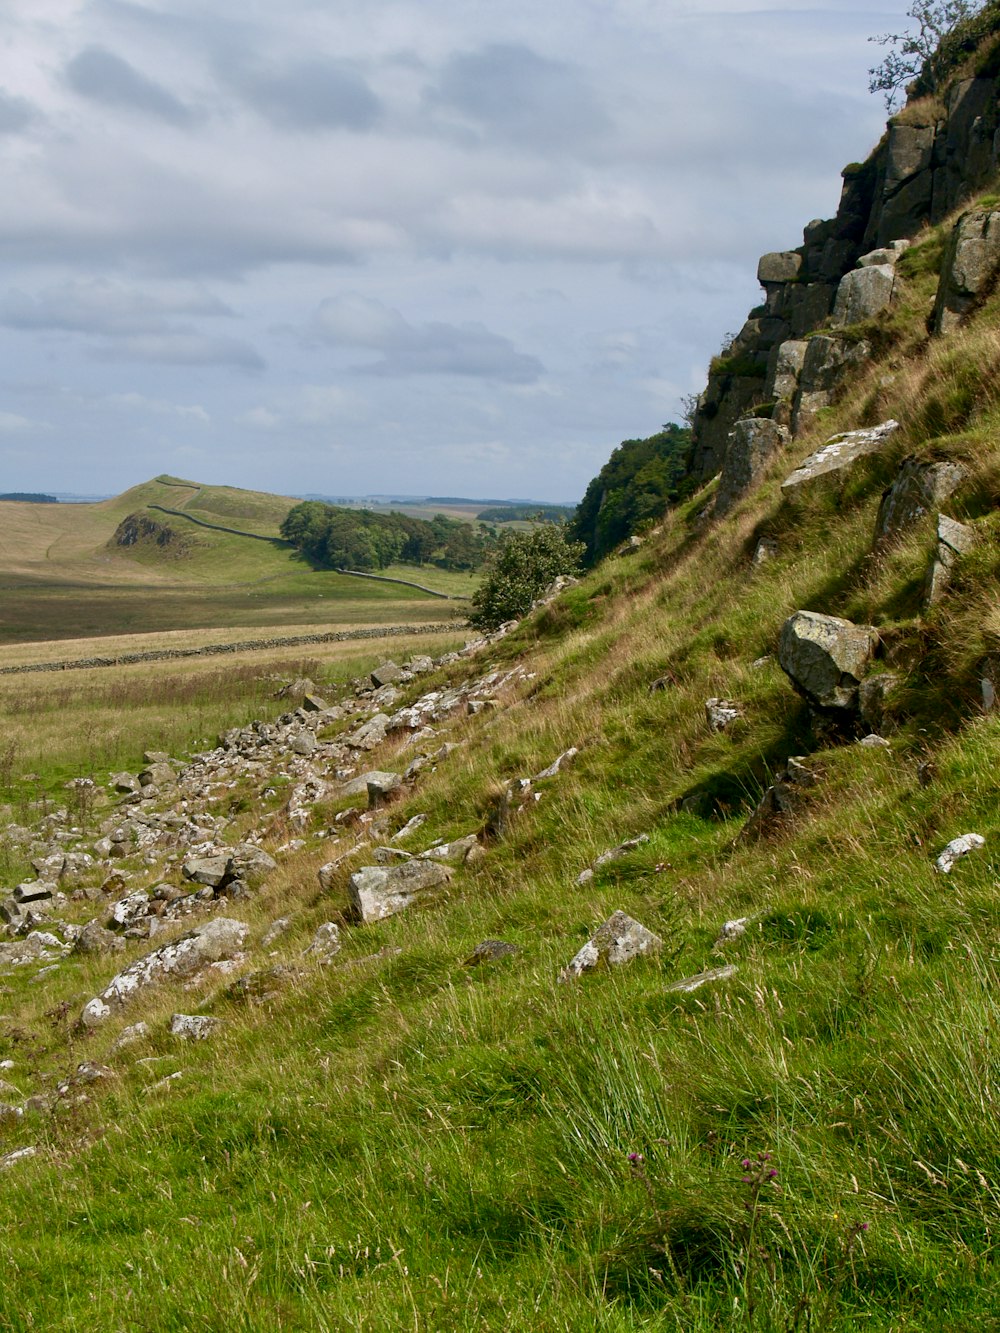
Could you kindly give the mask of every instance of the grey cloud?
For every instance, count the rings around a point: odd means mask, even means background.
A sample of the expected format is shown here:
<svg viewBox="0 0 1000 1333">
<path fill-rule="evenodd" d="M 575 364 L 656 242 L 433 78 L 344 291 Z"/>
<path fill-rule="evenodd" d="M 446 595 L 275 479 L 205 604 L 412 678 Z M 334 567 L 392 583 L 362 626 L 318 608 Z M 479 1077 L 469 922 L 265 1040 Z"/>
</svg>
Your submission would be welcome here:
<svg viewBox="0 0 1000 1333">
<path fill-rule="evenodd" d="M 531 150 L 580 146 L 610 130 L 611 121 L 582 71 L 567 63 L 542 57 L 523 44 L 493 43 L 475 51 L 454 55 L 444 66 L 437 85 L 427 93 L 428 106 L 454 110 L 484 131 Z"/>
<path fill-rule="evenodd" d="M 179 291 L 159 297 L 108 279 L 91 279 L 68 282 L 33 295 L 11 288 L 0 300 L 0 325 L 17 330 L 55 330 L 99 335 L 110 338 L 177 331 L 170 323 L 176 316 L 231 317 L 234 312 L 210 293 L 199 291 Z"/>
<path fill-rule="evenodd" d="M 268 70 L 239 65 L 223 68 L 223 76 L 253 109 L 280 129 L 314 132 L 333 129 L 364 131 L 372 129 L 379 119 L 382 111 L 381 103 L 361 76 L 348 66 L 335 60 L 317 58 L 298 62 L 279 69 Z"/>
<path fill-rule="evenodd" d="M 169 366 L 200 367 L 210 366 L 235 369 L 248 373 L 261 373 L 266 367 L 266 362 L 250 344 L 238 339 L 212 337 L 187 331 L 159 334 L 136 335 L 114 341 L 94 350 L 95 358 L 103 361 L 130 360 Z"/>
<path fill-rule="evenodd" d="M 12 95 L 0 89 L 0 134 L 16 133 L 24 129 L 38 117 L 38 113 L 34 106 L 25 98 Z"/>
<path fill-rule="evenodd" d="M 194 113 L 162 85 L 148 78 L 125 60 L 104 48 L 93 45 L 72 59 L 66 67 L 66 80 L 74 92 L 87 99 L 110 106 L 130 108 L 179 127 L 189 126 L 196 118 Z"/>
<path fill-rule="evenodd" d="M 413 326 L 397 311 L 356 294 L 323 300 L 309 323 L 307 341 L 378 351 L 382 359 L 358 369 L 381 376 L 446 375 L 478 378 L 511 384 L 535 383 L 545 369 L 538 357 L 518 352 L 510 340 L 475 322 L 458 325 L 435 321 Z"/>
</svg>

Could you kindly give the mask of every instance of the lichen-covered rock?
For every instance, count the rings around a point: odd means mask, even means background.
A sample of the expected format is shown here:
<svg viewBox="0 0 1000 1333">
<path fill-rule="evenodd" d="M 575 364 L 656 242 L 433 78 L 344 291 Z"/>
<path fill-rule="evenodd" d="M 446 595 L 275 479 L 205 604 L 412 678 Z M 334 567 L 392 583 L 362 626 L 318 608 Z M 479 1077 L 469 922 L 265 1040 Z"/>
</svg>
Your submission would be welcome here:
<svg viewBox="0 0 1000 1333">
<path fill-rule="evenodd" d="M 221 885 L 229 870 L 230 856 L 229 851 L 217 851 L 207 855 L 192 855 L 184 860 L 182 870 L 185 877 L 197 883 L 215 888 Z"/>
<path fill-rule="evenodd" d="M 895 281 L 895 268 L 890 264 L 871 264 L 857 269 L 845 275 L 839 284 L 833 312 L 832 324 L 834 328 L 846 327 L 874 317 L 891 302 Z"/>
<path fill-rule="evenodd" d="M 783 624 L 779 647 L 779 662 L 797 690 L 816 706 L 823 709 L 848 710 L 856 707 L 860 682 L 868 670 L 878 643 L 878 633 L 872 626 L 860 626 L 840 618 L 807 611 L 797 611 Z"/>
<path fill-rule="evenodd" d="M 477 834 L 473 833 L 428 849 L 421 854 L 419 859 L 436 861 L 454 865 L 466 864 L 479 858 L 483 851 Z"/>
<path fill-rule="evenodd" d="M 798 277 L 802 266 L 802 255 L 797 251 L 767 253 L 761 257 L 758 264 L 757 279 L 761 285 L 782 284 L 795 281 Z"/>
<path fill-rule="evenodd" d="M 782 493 L 791 497 L 801 488 L 824 476 L 849 470 L 862 458 L 883 449 L 888 441 L 899 430 L 899 423 L 892 419 L 875 427 L 846 433 L 833 437 L 818 450 L 807 458 L 782 484 Z"/>
<path fill-rule="evenodd" d="M 141 989 L 171 977 L 187 977 L 209 964 L 231 958 L 240 952 L 249 930 L 243 922 L 229 918 L 218 917 L 198 926 L 186 934 L 141 957 L 115 976 L 101 994 L 85 1006 L 81 1018 L 86 1026 L 95 1026 L 111 1014 L 111 1005 L 121 1005 Z"/>
<path fill-rule="evenodd" d="M 834 336 L 818 335 L 809 339 L 792 413 L 792 430 L 795 435 L 801 434 L 812 422 L 817 412 L 831 404 L 844 381 L 869 358 L 871 349 L 866 342 L 850 340 Z"/>
<path fill-rule="evenodd" d="M 713 697 L 705 701 L 706 719 L 711 732 L 720 733 L 728 730 L 743 717 L 743 711 L 740 705 L 730 700 Z"/>
<path fill-rule="evenodd" d="M 949 874 L 958 860 L 972 851 L 982 848 L 985 844 L 985 839 L 977 833 L 969 833 L 960 836 L 950 841 L 936 859 L 935 864 L 936 868 L 940 873 Z"/>
<path fill-rule="evenodd" d="M 491 939 L 479 943 L 464 961 L 463 966 L 477 966 L 515 955 L 518 951 L 515 945 L 505 941 Z"/>
<path fill-rule="evenodd" d="M 377 770 L 369 770 L 347 782 L 342 789 L 342 794 L 346 796 L 367 795 L 372 785 L 388 794 L 399 786 L 401 779 L 399 773 Z"/>
<path fill-rule="evenodd" d="M 242 842 L 233 848 L 225 878 L 226 883 L 237 880 L 253 889 L 259 888 L 278 867 L 274 858 L 256 843 Z"/>
<path fill-rule="evenodd" d="M 604 922 L 563 971 L 560 980 L 567 980 L 604 966 L 620 966 L 640 957 L 658 953 L 663 947 L 662 939 L 623 911 L 619 910 Z"/>
<path fill-rule="evenodd" d="M 1000 211 L 972 210 L 961 217 L 952 232 L 943 262 L 934 315 L 934 330 L 940 334 L 950 333 L 988 290 L 1000 266 Z"/>
<path fill-rule="evenodd" d="M 734 976 L 738 968 L 734 963 L 716 968 L 710 969 L 670 984 L 666 988 L 668 992 L 690 993 L 707 984 L 726 980 Z"/>
<path fill-rule="evenodd" d="M 787 429 L 769 418 L 752 417 L 737 421 L 730 435 L 715 501 L 715 514 L 719 517 L 725 515 L 740 498 L 758 484 L 773 456 L 788 442 L 790 435 Z"/>
<path fill-rule="evenodd" d="M 415 859 L 396 866 L 364 866 L 350 876 L 349 890 L 353 914 L 363 924 L 370 924 L 408 909 L 420 898 L 449 881 L 452 874 L 451 868 L 437 862 Z"/>
<path fill-rule="evenodd" d="M 925 587 L 925 605 L 929 608 L 939 602 L 944 595 L 951 580 L 953 568 L 959 558 L 971 550 L 975 541 L 975 530 L 968 526 L 939 513 L 937 527 L 937 544 L 928 571 Z"/>
<path fill-rule="evenodd" d="M 329 962 L 339 952 L 341 947 L 339 926 L 334 922 L 324 922 L 317 929 L 310 944 L 305 951 L 307 955 L 315 955 L 321 963 Z"/>
<path fill-rule="evenodd" d="M 952 495 L 968 474 L 966 468 L 959 463 L 948 461 L 928 463 L 912 458 L 903 460 L 895 480 L 882 496 L 875 527 L 875 543 L 881 544 L 903 534 L 934 512 L 944 501 Z"/>
<path fill-rule="evenodd" d="M 171 1034 L 184 1040 L 204 1041 L 213 1035 L 222 1025 L 222 1019 L 206 1015 L 192 1015 L 176 1013 L 171 1018 L 169 1029 Z"/>
</svg>

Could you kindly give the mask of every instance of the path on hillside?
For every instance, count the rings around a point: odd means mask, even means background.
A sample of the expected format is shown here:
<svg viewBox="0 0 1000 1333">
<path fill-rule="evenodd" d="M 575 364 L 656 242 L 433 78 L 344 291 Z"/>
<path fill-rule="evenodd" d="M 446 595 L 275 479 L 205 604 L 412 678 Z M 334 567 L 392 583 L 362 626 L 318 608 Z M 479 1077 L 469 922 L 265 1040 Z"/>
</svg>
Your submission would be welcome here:
<svg viewBox="0 0 1000 1333">
<path fill-rule="evenodd" d="M 0 667 L 0 675 L 5 675 L 117 666 L 137 663 L 293 647 L 313 644 L 455 632 L 462 627 L 454 621 L 411 625 L 382 626 L 346 631 L 334 631 L 317 634 L 241 641 L 190 648 L 152 650 L 98 657 L 42 663 L 32 663 Z"/>
</svg>

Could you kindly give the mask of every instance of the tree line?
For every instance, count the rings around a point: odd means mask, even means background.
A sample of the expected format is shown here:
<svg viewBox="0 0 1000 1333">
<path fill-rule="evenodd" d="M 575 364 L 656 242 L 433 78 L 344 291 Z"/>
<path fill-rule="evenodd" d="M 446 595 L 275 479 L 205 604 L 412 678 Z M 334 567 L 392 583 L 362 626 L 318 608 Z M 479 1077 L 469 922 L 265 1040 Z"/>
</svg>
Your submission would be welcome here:
<svg viewBox="0 0 1000 1333">
<path fill-rule="evenodd" d="M 326 568 L 374 571 L 399 563 L 422 565 L 430 564 L 446 570 L 470 571 L 479 567 L 495 538 L 490 530 L 439 514 L 428 520 L 416 518 L 397 511 L 387 513 L 342 508 L 319 501 L 305 501 L 292 508 L 281 525 L 280 533 L 314 564 Z"/>
</svg>

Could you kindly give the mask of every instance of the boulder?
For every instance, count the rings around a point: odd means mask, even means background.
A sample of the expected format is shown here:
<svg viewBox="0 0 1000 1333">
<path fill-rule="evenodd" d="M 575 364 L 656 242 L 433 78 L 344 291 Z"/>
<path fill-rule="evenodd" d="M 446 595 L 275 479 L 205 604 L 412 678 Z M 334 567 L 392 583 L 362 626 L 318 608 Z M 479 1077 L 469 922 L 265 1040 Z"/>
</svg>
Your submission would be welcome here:
<svg viewBox="0 0 1000 1333">
<path fill-rule="evenodd" d="M 448 882 L 453 872 L 446 866 L 436 862 L 415 859 L 400 865 L 386 867 L 374 866 L 363 867 L 350 876 L 349 890 L 353 914 L 363 924 L 370 924 L 408 909 L 421 897 Z"/>
<path fill-rule="evenodd" d="M 277 861 L 255 843 L 243 842 L 235 846 L 230 857 L 224 883 L 227 884 L 235 880 L 239 880 L 252 889 L 260 887 L 273 872 L 277 870 Z"/>
<path fill-rule="evenodd" d="M 751 417 L 738 421 L 730 434 L 715 502 L 715 516 L 721 516 L 728 512 L 739 498 L 755 487 L 761 480 L 773 456 L 788 442 L 790 435 L 787 429 L 768 418 Z"/>
<path fill-rule="evenodd" d="M 391 772 L 376 770 L 369 770 L 346 783 L 342 789 L 342 794 L 346 796 L 352 796 L 368 794 L 371 784 L 388 792 L 394 790 L 400 783 L 401 779 L 399 774 Z"/>
<path fill-rule="evenodd" d="M 305 951 L 306 955 L 315 955 L 321 963 L 326 963 L 339 953 L 341 947 L 339 927 L 335 922 L 325 922 L 320 925 L 315 932 L 312 941 Z"/>
<path fill-rule="evenodd" d="M 888 702 L 901 683 L 900 677 L 892 672 L 882 672 L 862 680 L 858 689 L 858 708 L 860 720 L 873 733 L 880 734 L 888 725 Z"/>
<path fill-rule="evenodd" d="M 182 870 L 185 877 L 197 883 L 215 888 L 220 886 L 226 877 L 230 867 L 230 853 L 226 851 L 219 851 L 206 855 L 192 855 L 184 860 Z"/>
<path fill-rule="evenodd" d="M 937 543 L 925 584 L 925 604 L 928 608 L 939 602 L 944 595 L 950 582 L 954 565 L 960 557 L 971 550 L 975 541 L 975 532 L 972 527 L 939 514 L 937 526 Z"/>
<path fill-rule="evenodd" d="M 772 353 L 769 365 L 768 378 L 765 388 L 766 398 L 790 403 L 795 397 L 809 344 L 807 340 L 786 340 L 778 345 Z"/>
<path fill-rule="evenodd" d="M 806 487 L 821 477 L 846 473 L 862 458 L 882 450 L 899 428 L 899 423 L 892 419 L 875 427 L 849 432 L 832 437 L 817 451 L 808 457 L 781 485 L 782 493 L 791 498 L 800 493 L 801 488 Z"/>
<path fill-rule="evenodd" d="M 758 260 L 757 279 L 761 285 L 780 284 L 794 281 L 798 278 L 802 265 L 802 255 L 796 251 L 772 252 L 764 255 Z"/>
<path fill-rule="evenodd" d="M 935 864 L 936 868 L 940 873 L 949 874 L 958 860 L 972 851 L 982 848 L 985 844 L 985 839 L 980 835 L 973 832 L 960 836 L 950 841 L 936 859 Z"/>
<path fill-rule="evenodd" d="M 477 833 L 473 833 L 429 849 L 422 853 L 418 859 L 425 860 L 432 860 L 448 864 L 459 865 L 478 859 L 483 852 Z"/>
<path fill-rule="evenodd" d="M 139 792 L 141 784 L 135 775 L 125 772 L 121 772 L 112 775 L 110 779 L 110 784 L 117 793 L 128 794 Z"/>
<path fill-rule="evenodd" d="M 705 701 L 706 719 L 711 733 L 718 733 L 724 732 L 743 717 L 743 711 L 739 704 L 732 701 L 713 697 Z"/>
<path fill-rule="evenodd" d="M 175 786 L 177 782 L 177 774 L 171 765 L 164 760 L 150 763 L 139 775 L 139 782 L 143 788 L 150 786 L 161 788 Z"/>
<path fill-rule="evenodd" d="M 13 898 L 17 904 L 23 905 L 51 899 L 56 891 L 53 884 L 39 880 L 37 881 L 26 881 L 17 885 L 13 891 Z"/>
<path fill-rule="evenodd" d="M 317 750 L 319 743 L 314 733 L 307 728 L 303 728 L 292 735 L 288 741 L 288 748 L 291 753 L 304 757 L 310 756 Z"/>
<path fill-rule="evenodd" d="M 184 1040 L 191 1040 L 202 1041 L 207 1039 L 222 1026 L 222 1019 L 206 1015 L 191 1015 L 179 1013 L 175 1013 L 170 1020 L 169 1030 L 171 1034 Z"/>
<path fill-rule="evenodd" d="M 895 280 L 895 270 L 892 264 L 873 264 L 853 270 L 843 277 L 838 287 L 832 319 L 832 327 L 843 328 L 872 318 L 889 305 L 892 298 Z"/>
<path fill-rule="evenodd" d="M 726 980 L 735 975 L 737 968 L 736 964 L 732 964 L 704 971 L 671 984 L 665 989 L 669 992 L 691 993 L 706 984 Z"/>
<path fill-rule="evenodd" d="M 102 993 L 84 1007 L 81 1018 L 86 1026 L 95 1026 L 111 1014 L 111 1005 L 121 1005 L 141 989 L 171 977 L 188 977 L 209 964 L 231 958 L 239 952 L 246 939 L 248 928 L 243 922 L 229 918 L 217 917 L 198 926 L 193 930 L 138 959 L 114 977 Z"/>
<path fill-rule="evenodd" d="M 792 432 L 797 435 L 809 426 L 818 411 L 831 404 L 844 380 L 870 357 L 870 347 L 865 341 L 852 341 L 835 336 L 817 335 L 809 340 L 800 376 L 792 414 Z"/>
<path fill-rule="evenodd" d="M 372 811 L 378 809 L 386 803 L 395 793 L 399 792 L 402 785 L 402 780 L 399 774 L 391 773 L 389 774 L 379 774 L 368 779 L 367 785 L 368 807 Z"/>
<path fill-rule="evenodd" d="M 387 661 L 371 672 L 370 678 L 373 685 L 378 688 L 398 682 L 402 675 L 402 670 L 397 664 L 391 661 Z"/>
<path fill-rule="evenodd" d="M 796 611 L 783 625 L 780 638 L 779 662 L 797 690 L 813 704 L 821 709 L 848 710 L 856 708 L 859 685 L 873 658 L 878 642 L 878 633 L 872 626 L 860 626 L 840 618 L 807 611 Z"/>
<path fill-rule="evenodd" d="M 934 330 L 940 334 L 951 333 L 989 290 L 1000 266 L 1000 211 L 974 210 L 964 215 L 954 227 L 944 258 L 934 314 Z"/>
<path fill-rule="evenodd" d="M 571 961 L 560 976 L 560 980 L 568 980 L 601 967 L 620 966 L 638 957 L 658 953 L 663 947 L 662 939 L 623 911 L 618 910 L 601 926 Z"/>
<path fill-rule="evenodd" d="M 559 755 L 551 764 L 535 775 L 532 781 L 539 781 L 556 776 L 561 770 L 564 765 L 572 761 L 579 753 L 578 748 L 574 746 Z"/>
<path fill-rule="evenodd" d="M 904 460 L 893 483 L 883 494 L 875 526 L 875 543 L 879 544 L 892 540 L 913 527 L 930 514 L 936 511 L 943 501 L 950 497 L 967 476 L 967 469 L 958 463 L 950 461 L 926 463 L 911 457 Z"/>
<path fill-rule="evenodd" d="M 95 918 L 86 924 L 75 941 L 74 948 L 76 952 L 87 954 L 101 954 L 117 951 L 125 948 L 125 941 L 118 935 L 101 924 L 99 920 Z"/>
</svg>

